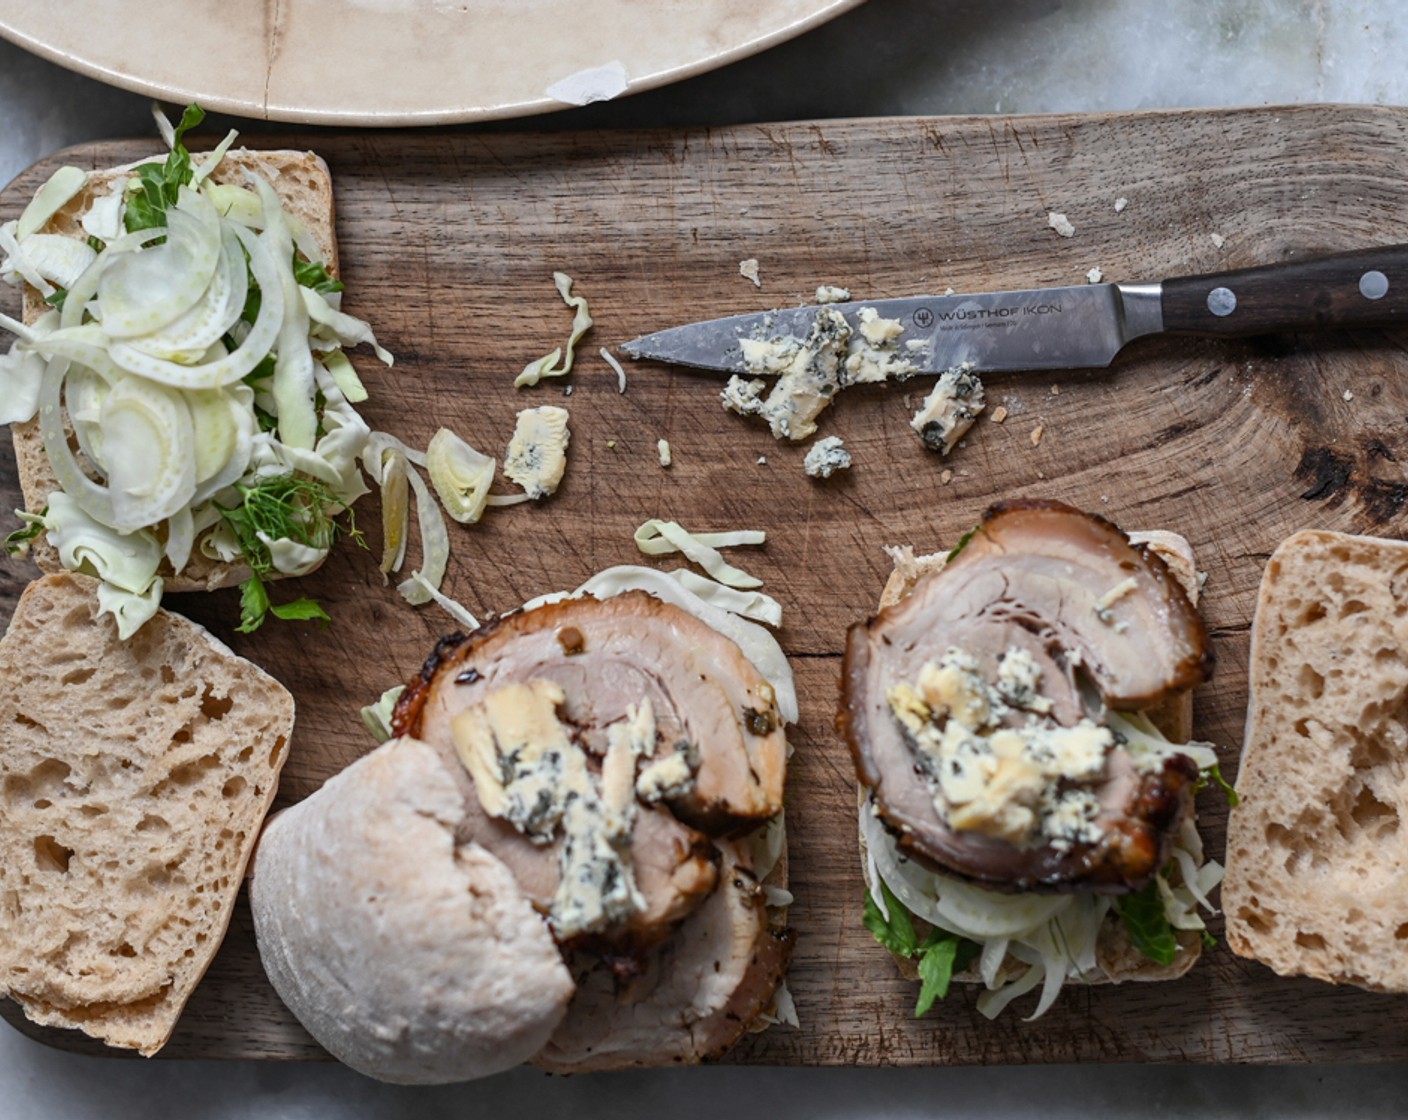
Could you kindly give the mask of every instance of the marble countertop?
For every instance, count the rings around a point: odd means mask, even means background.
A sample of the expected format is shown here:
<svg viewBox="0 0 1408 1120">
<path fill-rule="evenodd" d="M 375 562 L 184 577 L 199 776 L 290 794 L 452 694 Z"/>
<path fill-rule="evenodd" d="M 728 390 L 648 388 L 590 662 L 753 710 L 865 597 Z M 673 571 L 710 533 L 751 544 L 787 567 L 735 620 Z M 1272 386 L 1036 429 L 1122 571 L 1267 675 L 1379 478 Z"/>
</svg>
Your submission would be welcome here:
<svg viewBox="0 0 1408 1120">
<path fill-rule="evenodd" d="M 658 126 L 875 115 L 1072 112 L 1317 102 L 1408 104 L 1408 72 L 1400 0 L 1223 0 L 1154 4 L 1141 0 L 872 0 L 844 17 L 763 55 L 665 89 L 543 117 L 486 126 L 537 129 Z M 1402 1116 L 1408 1067 L 1058 1067 L 873 1070 L 684 1069 L 563 1079 L 525 1069 L 465 1086 L 413 1090 L 379 1085 L 338 1066 L 92 1059 L 50 1050 L 0 1025 L 0 1115 L 9 1120 L 164 1115 L 293 1118 L 445 1117 L 571 1114 L 579 1118 L 714 1117 L 740 1099 L 768 1118 L 911 1117 L 938 1112 L 957 1117 L 1275 1116 Z M 151 133 L 147 99 L 82 78 L 0 41 L 0 182 L 7 182 L 37 158 L 74 142 Z M 280 128 L 231 120 L 246 131 Z"/>
</svg>

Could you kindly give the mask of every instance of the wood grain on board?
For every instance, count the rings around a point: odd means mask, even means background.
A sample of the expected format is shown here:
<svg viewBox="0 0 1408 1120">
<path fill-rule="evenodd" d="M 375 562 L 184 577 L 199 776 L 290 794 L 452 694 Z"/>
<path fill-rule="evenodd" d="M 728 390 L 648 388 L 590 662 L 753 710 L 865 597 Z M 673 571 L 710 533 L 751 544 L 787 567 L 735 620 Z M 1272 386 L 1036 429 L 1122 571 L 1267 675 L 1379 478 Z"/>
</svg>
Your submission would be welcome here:
<svg viewBox="0 0 1408 1120">
<path fill-rule="evenodd" d="M 1203 601 L 1219 660 L 1215 681 L 1198 694 L 1198 728 L 1234 772 L 1246 701 L 1248 630 L 1263 563 L 1280 539 L 1306 526 L 1401 536 L 1408 525 L 1408 333 L 1289 334 L 1252 340 L 1145 339 L 1129 347 L 1108 371 L 987 377 L 989 413 L 946 461 L 925 450 L 907 424 L 929 381 L 847 391 L 823 418 L 821 434 L 843 436 L 856 467 L 822 484 L 802 475 L 803 447 L 778 445 L 762 426 L 721 410 L 716 378 L 630 364 L 625 395 L 597 349 L 678 322 L 804 302 L 820 282 L 848 285 L 858 298 L 1080 283 L 1093 266 L 1111 280 L 1151 280 L 1408 240 L 1408 113 L 1394 109 L 1309 108 L 1084 117 L 904 119 L 605 134 L 323 133 L 302 137 L 334 170 L 347 309 L 370 320 L 398 361 L 390 371 L 356 357 L 372 396 L 362 410 L 369 423 L 421 447 L 441 424 L 501 457 L 519 407 L 554 402 L 572 411 L 569 471 L 556 497 L 455 527 L 447 590 L 481 616 L 578 583 L 605 565 L 640 562 L 631 533 L 647 517 L 672 517 L 695 529 L 766 528 L 767 546 L 735 555 L 780 601 L 803 706 L 787 803 L 798 950 L 789 980 L 803 1026 L 748 1037 L 728 1060 L 755 1064 L 886 1065 L 1100 1061 L 1290 1062 L 1408 1060 L 1408 1000 L 1278 977 L 1219 946 L 1180 982 L 1068 990 L 1044 1019 L 1024 1023 L 1020 1005 L 990 1024 L 964 989 L 916 1022 L 912 989 L 861 925 L 851 763 L 831 728 L 845 628 L 872 610 L 890 565 L 882 545 L 907 542 L 926 552 L 952 543 L 998 497 L 1053 496 L 1108 516 L 1127 529 L 1167 527 L 1189 536 L 1210 576 Z M 414 672 L 452 622 L 435 607 L 411 609 L 380 578 L 377 504 L 358 509 L 371 551 L 343 542 L 327 565 L 296 588 L 325 602 L 333 626 L 270 624 L 253 636 L 236 635 L 237 591 L 169 599 L 289 685 L 300 711 L 280 801 L 296 801 L 371 747 L 357 709 Z M 264 981 L 245 905 L 164 1056 L 306 1058 L 321 1055 Z M 570 272 L 597 319 L 569 382 L 515 392 L 514 374 L 565 338 L 571 317 L 551 285 L 554 269 Z M 0 199 L 0 220 L 11 217 L 60 162 L 104 167 L 149 153 L 153 144 L 121 142 L 74 148 L 27 171 Z M 4 1015 L 28 1033 L 68 1049 L 100 1050 L 79 1035 L 34 1029 L 7 1003 Z M 0 570 L 0 612 L 7 618 L 29 571 L 17 561 Z M 1203 816 L 1214 856 L 1222 852 L 1226 807 L 1204 793 Z M 0 458 L 0 507 L 19 503 L 13 460 Z M 1067 214 L 1076 236 L 1063 239 L 1048 229 L 1048 211 Z M 743 258 L 760 261 L 761 291 L 738 275 Z M 666 471 L 655 456 L 657 439 L 669 438 L 675 463 Z"/>
</svg>

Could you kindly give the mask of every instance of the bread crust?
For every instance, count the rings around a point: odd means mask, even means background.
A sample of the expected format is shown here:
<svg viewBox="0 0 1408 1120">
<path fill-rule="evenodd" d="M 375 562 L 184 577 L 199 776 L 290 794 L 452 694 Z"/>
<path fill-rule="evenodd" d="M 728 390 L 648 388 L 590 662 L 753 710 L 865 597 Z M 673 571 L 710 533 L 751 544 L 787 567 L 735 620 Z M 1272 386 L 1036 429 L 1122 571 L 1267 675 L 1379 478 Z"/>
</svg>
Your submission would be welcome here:
<svg viewBox="0 0 1408 1120">
<path fill-rule="evenodd" d="M 277 190 L 288 212 L 301 222 L 321 251 L 330 274 L 336 275 L 338 265 L 331 175 L 324 159 L 311 152 L 231 149 L 211 176 L 211 182 L 243 185 L 250 173 L 261 175 Z M 26 511 L 36 514 L 44 512 L 51 494 L 60 488 L 49 462 L 37 419 L 12 425 L 12 437 Z M 40 232 L 78 238 L 86 237 L 80 220 L 94 201 L 122 188 L 137 165 L 165 159 L 164 152 L 134 164 L 91 172 L 83 190 L 60 209 Z M 180 573 L 173 572 L 165 558 L 159 571 L 166 591 L 178 592 L 215 590 L 241 583 L 252 574 L 247 565 L 213 560 L 196 549 Z M 30 554 L 42 572 L 53 573 L 65 570 L 57 552 L 43 534 L 30 543 Z M 25 284 L 21 317 L 30 325 L 49 309 L 39 292 Z M 279 578 L 278 572 L 266 578 Z"/>
<path fill-rule="evenodd" d="M 1174 931 L 1180 950 L 1173 963 L 1164 966 L 1147 958 L 1132 945 L 1121 921 L 1112 913 L 1103 922 L 1097 944 L 1097 962 L 1104 974 L 1087 979 L 1090 984 L 1169 980 L 1179 978 L 1191 969 L 1201 955 L 1203 944 L 1199 931 Z M 1201 582 L 1190 543 L 1179 534 L 1161 530 L 1127 533 L 1130 543 L 1150 550 L 1165 563 L 1196 609 Z M 916 555 L 911 545 L 886 547 L 894 565 L 881 594 L 877 609 L 883 610 L 904 599 L 921 579 L 944 568 L 951 552 Z M 1192 693 L 1186 691 L 1172 696 L 1147 713 L 1158 728 L 1173 741 L 1186 742 L 1192 735 Z M 911 959 L 891 953 L 900 974 L 918 982 L 917 964 Z M 868 844 L 862 829 L 859 840 L 862 869 L 868 888 L 872 890 Z M 982 984 L 976 963 L 952 977 L 957 982 Z M 868 793 L 858 786 L 858 811 L 865 812 Z M 1002 967 L 1024 970 L 1026 966 L 1009 955 Z M 932 928 L 920 918 L 913 919 L 921 938 Z"/>
</svg>

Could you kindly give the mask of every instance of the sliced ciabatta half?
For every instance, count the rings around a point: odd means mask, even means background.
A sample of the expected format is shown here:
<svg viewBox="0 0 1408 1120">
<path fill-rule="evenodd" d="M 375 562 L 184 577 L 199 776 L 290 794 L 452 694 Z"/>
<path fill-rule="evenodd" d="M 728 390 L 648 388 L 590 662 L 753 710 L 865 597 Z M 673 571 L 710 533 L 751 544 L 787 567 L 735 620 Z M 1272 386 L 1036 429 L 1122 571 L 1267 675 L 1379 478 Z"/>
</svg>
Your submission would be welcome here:
<svg viewBox="0 0 1408 1120">
<path fill-rule="evenodd" d="M 6 729 L 0 769 L 0 992 L 17 1000 L 31 1019 L 45 1025 L 77 1028 L 112 1045 L 151 1054 L 162 1047 L 225 934 L 255 837 L 275 794 L 293 723 L 294 703 L 284 687 L 193 623 L 163 610 L 124 643 L 111 617 L 98 615 L 97 581 L 68 573 L 45 576 L 28 587 L 0 644 L 0 725 Z"/>
<path fill-rule="evenodd" d="M 1408 542 L 1305 530 L 1286 540 L 1270 558 L 1260 588 L 1251 638 L 1249 711 L 1242 758 L 1236 781 L 1240 803 L 1230 812 L 1224 902 L 1228 943 L 1237 954 L 1263 962 L 1281 975 L 1303 975 L 1378 991 L 1408 992 L 1408 708 Z"/>
</svg>

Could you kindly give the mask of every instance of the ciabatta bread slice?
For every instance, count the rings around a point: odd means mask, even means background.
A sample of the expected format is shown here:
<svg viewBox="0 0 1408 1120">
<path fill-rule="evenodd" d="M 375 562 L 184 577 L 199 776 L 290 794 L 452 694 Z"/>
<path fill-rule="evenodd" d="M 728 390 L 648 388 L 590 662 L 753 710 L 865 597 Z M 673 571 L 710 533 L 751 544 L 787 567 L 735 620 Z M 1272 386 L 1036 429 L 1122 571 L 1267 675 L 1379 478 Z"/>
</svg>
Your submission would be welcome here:
<svg viewBox="0 0 1408 1120">
<path fill-rule="evenodd" d="M 274 796 L 293 724 L 293 699 L 281 685 L 193 623 L 163 610 L 124 643 L 111 616 L 99 616 L 95 580 L 65 573 L 43 577 L 26 589 L 0 647 L 0 727 L 5 728 L 0 773 L 0 994 L 11 996 L 40 1024 L 77 1028 L 113 1045 L 151 1054 L 160 1049 L 224 936 L 255 837 Z"/>
<path fill-rule="evenodd" d="M 1174 930 L 1180 951 L 1173 962 L 1165 966 L 1147 958 L 1133 945 L 1121 919 L 1111 913 L 1101 925 L 1097 947 L 1097 962 L 1103 974 L 1087 979 L 1092 984 L 1176 979 L 1189 971 L 1201 955 L 1203 944 L 1200 931 Z M 1197 607 L 1202 583 L 1190 543 L 1179 534 L 1161 530 L 1128 533 L 1131 544 L 1144 547 L 1159 557 L 1183 588 L 1193 606 Z M 917 556 L 910 545 L 887 548 L 894 565 L 877 605 L 883 610 L 906 597 L 924 575 L 943 569 L 950 554 L 945 552 Z M 1192 693 L 1186 691 L 1169 698 L 1146 714 L 1170 741 L 1181 743 L 1188 741 L 1192 731 Z M 898 970 L 909 979 L 919 981 L 917 966 L 910 958 L 894 955 Z M 871 889 L 868 847 L 863 829 L 859 841 L 863 872 Z M 954 975 L 958 982 L 982 983 L 976 962 L 967 969 Z M 858 790 L 860 812 L 866 812 L 867 793 L 863 787 Z M 914 919 L 921 937 L 931 928 L 920 919 Z M 1022 964 L 1009 956 L 1006 967 L 1020 969 Z"/>
<path fill-rule="evenodd" d="M 1303 975 L 1378 991 L 1408 992 L 1408 542 L 1306 530 L 1286 540 L 1270 558 L 1261 583 L 1251 637 L 1249 707 L 1244 748 L 1236 782 L 1240 803 L 1230 813 L 1223 899 L 1228 943 L 1238 955 L 1262 961 L 1281 975 Z"/>
<path fill-rule="evenodd" d="M 325 162 L 313 152 L 230 150 L 210 177 L 210 181 L 247 187 L 251 172 L 265 178 L 281 197 L 286 212 L 303 226 L 320 251 L 330 274 L 337 275 L 334 202 L 330 172 Z M 43 446 L 38 419 L 12 425 L 12 435 L 26 510 L 38 514 L 47 507 L 49 495 L 59 488 Z M 95 201 L 122 190 L 140 163 L 165 160 L 165 152 L 137 164 L 91 172 L 83 190 L 54 215 L 39 232 L 83 239 L 87 236 L 80 221 Z M 173 573 L 165 560 L 161 569 L 166 591 L 212 590 L 240 583 L 251 575 L 247 566 L 207 558 L 197 548 L 181 573 Z M 30 552 L 42 572 L 59 572 L 65 570 L 55 550 L 42 534 L 31 543 Z M 49 308 L 38 291 L 28 285 L 24 288 L 22 316 L 26 325 L 34 322 Z M 198 167 L 204 156 L 197 153 L 192 160 Z"/>
</svg>

